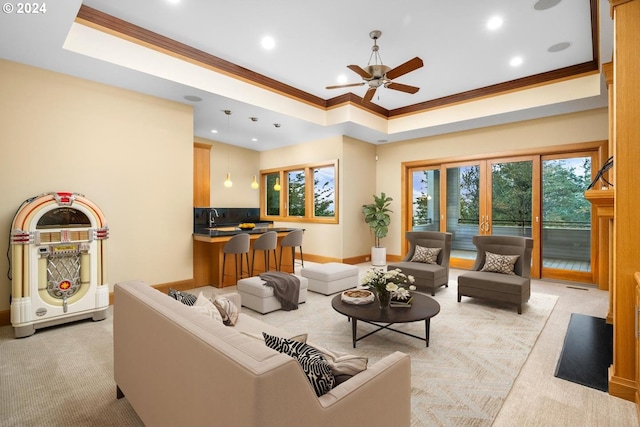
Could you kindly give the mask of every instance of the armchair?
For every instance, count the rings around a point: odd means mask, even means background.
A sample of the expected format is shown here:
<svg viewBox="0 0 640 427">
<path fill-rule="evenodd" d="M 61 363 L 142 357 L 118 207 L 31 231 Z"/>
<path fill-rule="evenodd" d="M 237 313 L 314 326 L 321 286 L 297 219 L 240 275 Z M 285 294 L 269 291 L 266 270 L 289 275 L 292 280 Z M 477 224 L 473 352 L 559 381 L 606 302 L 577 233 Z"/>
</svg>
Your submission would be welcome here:
<svg viewBox="0 0 640 427">
<path fill-rule="evenodd" d="M 415 278 L 415 284 L 417 288 L 426 288 L 431 291 L 431 295 L 434 296 L 436 288 L 443 286 L 448 287 L 449 273 L 449 263 L 451 247 L 451 234 L 447 233 L 430 231 L 407 231 L 406 237 L 410 244 L 409 250 L 403 259 L 399 262 L 388 265 L 387 270 L 400 269 L 404 274 L 411 275 Z M 424 261 L 417 261 L 417 258 L 421 258 L 420 253 L 425 250 L 417 248 L 440 249 L 432 264 Z"/>
<path fill-rule="evenodd" d="M 458 276 L 458 302 L 461 302 L 461 296 L 480 298 L 516 304 L 518 313 L 522 314 L 522 305 L 530 299 L 530 281 L 531 255 L 533 244 L 533 239 L 527 237 L 513 236 L 483 236 L 473 236 L 473 242 L 477 248 L 477 254 L 475 262 L 471 270 Z M 487 252 L 498 255 L 517 256 L 517 259 L 491 256 L 495 262 L 486 263 Z M 512 273 L 505 272 L 511 269 L 512 264 Z M 508 269 L 504 270 L 505 264 Z"/>
</svg>

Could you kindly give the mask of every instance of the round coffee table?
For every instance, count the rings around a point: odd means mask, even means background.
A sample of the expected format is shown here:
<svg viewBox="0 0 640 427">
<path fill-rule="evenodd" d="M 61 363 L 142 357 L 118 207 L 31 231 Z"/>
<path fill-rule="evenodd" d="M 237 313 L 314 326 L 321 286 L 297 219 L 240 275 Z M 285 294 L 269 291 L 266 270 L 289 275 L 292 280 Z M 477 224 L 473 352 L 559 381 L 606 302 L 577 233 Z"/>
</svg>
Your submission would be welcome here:
<svg viewBox="0 0 640 427">
<path fill-rule="evenodd" d="M 426 341 L 426 347 L 429 347 L 430 319 L 439 313 L 440 309 L 439 303 L 431 297 L 414 292 L 412 293 L 413 299 L 410 307 L 389 307 L 385 309 L 380 309 L 377 300 L 369 304 L 359 305 L 350 304 L 346 303 L 341 300 L 341 294 L 336 295 L 331 302 L 333 308 L 338 312 L 348 317 L 352 322 L 352 333 L 353 347 L 356 348 L 356 342 L 383 329 L 389 330 Z M 396 329 L 389 327 L 396 323 L 407 323 L 425 320 L 425 338 Z M 357 320 L 379 327 L 377 329 L 357 338 Z"/>
</svg>

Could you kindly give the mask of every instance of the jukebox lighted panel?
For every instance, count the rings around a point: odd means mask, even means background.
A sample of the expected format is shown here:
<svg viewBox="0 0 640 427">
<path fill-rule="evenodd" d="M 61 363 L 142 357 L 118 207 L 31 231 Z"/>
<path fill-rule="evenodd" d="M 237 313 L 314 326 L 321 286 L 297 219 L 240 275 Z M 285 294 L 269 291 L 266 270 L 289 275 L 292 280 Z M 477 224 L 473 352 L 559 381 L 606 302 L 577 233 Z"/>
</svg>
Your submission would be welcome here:
<svg viewBox="0 0 640 427">
<path fill-rule="evenodd" d="M 108 230 L 104 216 L 98 207 L 83 196 L 75 193 L 58 192 L 44 194 L 25 201 L 20 207 L 13 220 L 11 233 L 12 273 L 11 320 L 17 338 L 32 335 L 35 329 L 91 317 L 96 321 L 105 319 L 109 301 L 109 290 L 106 274 L 106 242 Z"/>
</svg>

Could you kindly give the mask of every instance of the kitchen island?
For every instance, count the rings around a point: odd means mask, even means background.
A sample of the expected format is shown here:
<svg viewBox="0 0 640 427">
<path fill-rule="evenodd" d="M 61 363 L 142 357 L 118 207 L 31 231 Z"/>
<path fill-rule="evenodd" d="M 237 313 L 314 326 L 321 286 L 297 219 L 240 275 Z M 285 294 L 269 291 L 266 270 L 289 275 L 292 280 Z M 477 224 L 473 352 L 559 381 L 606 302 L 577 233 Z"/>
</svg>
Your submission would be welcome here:
<svg viewBox="0 0 640 427">
<path fill-rule="evenodd" d="M 222 277 L 223 269 L 223 246 L 234 236 L 241 233 L 249 234 L 250 238 L 249 261 L 251 262 L 254 241 L 267 231 L 275 231 L 278 235 L 277 256 L 280 257 L 280 243 L 283 237 L 296 228 L 281 227 L 259 227 L 249 230 L 241 230 L 234 226 L 221 226 L 209 228 L 196 228 L 193 235 L 194 242 L 193 253 L 194 279 L 196 287 L 210 285 L 217 287 L 235 286 L 235 262 L 233 254 L 227 257 L 226 261 L 225 278 Z M 265 271 L 263 251 L 258 251 L 255 256 L 254 275 L 257 275 Z M 293 264 L 290 250 L 285 250 L 283 254 L 282 269 L 287 272 L 293 272 Z M 270 259 L 271 269 L 275 270 L 276 262 L 271 255 Z M 245 271 L 249 271 L 249 266 L 244 265 Z"/>
</svg>

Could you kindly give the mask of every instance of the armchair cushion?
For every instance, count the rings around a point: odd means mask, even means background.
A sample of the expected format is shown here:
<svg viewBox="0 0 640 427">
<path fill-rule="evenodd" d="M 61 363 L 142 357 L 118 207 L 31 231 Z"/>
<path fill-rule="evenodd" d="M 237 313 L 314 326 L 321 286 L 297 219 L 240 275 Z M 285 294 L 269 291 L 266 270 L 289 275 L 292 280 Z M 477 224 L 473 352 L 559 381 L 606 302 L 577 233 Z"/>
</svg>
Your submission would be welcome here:
<svg viewBox="0 0 640 427">
<path fill-rule="evenodd" d="M 520 255 L 501 255 L 492 253 L 487 251 L 484 265 L 480 271 L 487 272 L 492 272 L 511 275 L 515 275 L 514 270 L 515 265 Z"/>
<path fill-rule="evenodd" d="M 413 256 L 409 262 L 419 262 L 429 264 L 437 264 L 437 258 L 442 249 L 443 248 L 428 248 L 416 245 L 415 250 Z"/>
</svg>

